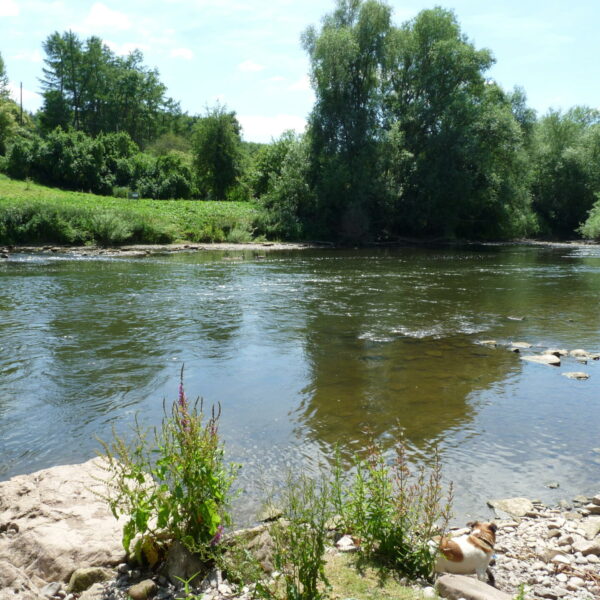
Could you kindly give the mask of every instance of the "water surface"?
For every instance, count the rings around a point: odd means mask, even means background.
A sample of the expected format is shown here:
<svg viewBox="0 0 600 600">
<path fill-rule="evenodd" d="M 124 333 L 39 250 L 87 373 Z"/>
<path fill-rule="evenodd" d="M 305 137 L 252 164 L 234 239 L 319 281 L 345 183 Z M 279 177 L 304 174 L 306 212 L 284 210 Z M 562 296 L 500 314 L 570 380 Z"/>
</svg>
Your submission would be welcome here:
<svg viewBox="0 0 600 600">
<path fill-rule="evenodd" d="M 538 352 L 549 346 L 600 351 L 600 247 L 555 248 L 482 246 L 468 249 L 431 249 L 207 252 L 134 258 L 86 258 L 17 254 L 0 264 L 0 479 L 58 464 L 83 461 L 93 456 L 99 446 L 95 436 L 110 440 L 112 427 L 126 436 L 135 414 L 148 426 L 161 422 L 163 397 L 175 398 L 181 364 L 185 364 L 187 393 L 222 405 L 221 429 L 230 459 L 243 463 L 237 513 L 247 521 L 265 489 L 281 480 L 289 467 L 314 470 L 329 459 L 334 445 L 341 444 L 346 456 L 365 449 L 367 428 L 390 448 L 404 430 L 414 461 L 429 461 L 437 444 L 442 453 L 446 481 L 453 480 L 456 488 L 456 510 L 460 517 L 486 515 L 485 500 L 491 497 L 524 495 L 549 501 L 600 490 L 600 362 L 583 365 L 567 358 L 559 369 L 525 362 L 505 347 L 513 341 L 528 341 Z M 563 378 L 562 372 L 584 370 L 592 376 L 587 382 Z M 477 342 L 492 338 L 499 342 L 498 348 L 487 348 Z M 556 491 L 545 487 L 550 480 L 561 483 Z"/>
</svg>

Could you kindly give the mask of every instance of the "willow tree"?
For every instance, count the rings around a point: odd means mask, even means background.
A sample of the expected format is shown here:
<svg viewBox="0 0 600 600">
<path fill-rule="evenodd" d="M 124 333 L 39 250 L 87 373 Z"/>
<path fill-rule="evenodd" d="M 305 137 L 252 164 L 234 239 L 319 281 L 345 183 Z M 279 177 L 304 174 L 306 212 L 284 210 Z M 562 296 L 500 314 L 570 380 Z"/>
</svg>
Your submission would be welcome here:
<svg viewBox="0 0 600 600">
<path fill-rule="evenodd" d="M 377 194 L 381 97 L 381 73 L 385 66 L 386 41 L 391 29 L 391 11 L 388 5 L 376 0 L 338 0 L 335 10 L 324 18 L 321 29 L 310 28 L 303 34 L 303 42 L 311 60 L 311 78 L 317 101 L 309 118 L 309 137 L 311 141 L 311 179 L 318 199 L 315 218 L 319 220 L 330 235 L 355 241 L 368 237 L 370 226 L 370 206 Z"/>
</svg>

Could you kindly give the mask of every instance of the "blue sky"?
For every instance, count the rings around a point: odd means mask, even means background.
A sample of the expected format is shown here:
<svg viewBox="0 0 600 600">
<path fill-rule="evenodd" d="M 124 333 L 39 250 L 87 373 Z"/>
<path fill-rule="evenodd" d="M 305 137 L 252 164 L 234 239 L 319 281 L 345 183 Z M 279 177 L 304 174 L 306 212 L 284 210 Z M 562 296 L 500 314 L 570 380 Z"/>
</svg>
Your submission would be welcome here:
<svg viewBox="0 0 600 600">
<path fill-rule="evenodd" d="M 300 43 L 300 34 L 309 24 L 318 24 L 322 16 L 333 8 L 333 0 L 101 0 L 0 0 L 0 49 L 14 91 L 23 82 L 25 107 L 32 111 L 40 107 L 39 84 L 43 60 L 42 41 L 53 32 L 71 29 L 84 38 L 94 35 L 101 37 L 115 52 L 125 54 L 135 47 L 143 51 L 146 65 L 158 68 L 169 93 L 190 114 L 200 113 L 218 101 L 236 111 L 243 127 L 244 138 L 251 141 L 267 141 L 289 128 L 302 129 L 314 99 L 308 80 L 308 61 Z M 543 114 L 551 107 L 565 109 L 577 104 L 600 107 L 600 44 L 597 35 L 600 18 L 600 0 L 497 0 L 453 0 L 447 1 L 395 0 L 390 2 L 394 12 L 394 21 L 399 24 L 413 17 L 421 10 L 437 4 L 455 11 L 463 31 L 476 46 L 491 48 L 497 62 L 488 74 L 508 90 L 519 84 L 525 89 L 530 105 Z"/>
</svg>

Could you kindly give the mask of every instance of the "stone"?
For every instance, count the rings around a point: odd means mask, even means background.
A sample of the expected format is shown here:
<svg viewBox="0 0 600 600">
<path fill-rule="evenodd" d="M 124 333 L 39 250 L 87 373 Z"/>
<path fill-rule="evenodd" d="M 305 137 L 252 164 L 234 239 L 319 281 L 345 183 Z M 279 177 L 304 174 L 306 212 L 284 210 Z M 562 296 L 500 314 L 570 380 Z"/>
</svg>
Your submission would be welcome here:
<svg viewBox="0 0 600 600">
<path fill-rule="evenodd" d="M 562 372 L 561 375 L 570 379 L 581 380 L 585 380 L 589 379 L 590 375 L 584 372 Z"/>
<path fill-rule="evenodd" d="M 350 535 L 345 535 L 336 542 L 336 546 L 340 552 L 353 552 L 359 549 Z"/>
<path fill-rule="evenodd" d="M 486 503 L 495 510 L 497 509 L 509 514 L 514 517 L 523 517 L 528 512 L 533 511 L 533 504 L 529 499 L 520 497 L 514 498 L 490 500 Z"/>
<path fill-rule="evenodd" d="M 198 573 L 203 574 L 206 570 L 206 566 L 197 555 L 192 554 L 181 542 L 175 541 L 169 548 L 163 570 L 164 574 L 174 585 L 178 585 L 182 580 L 187 581 Z"/>
<path fill-rule="evenodd" d="M 591 516 L 582 521 L 580 527 L 584 536 L 589 540 L 594 539 L 600 532 L 600 517 L 596 516 Z"/>
<path fill-rule="evenodd" d="M 589 353 L 586 351 L 582 349 L 575 349 L 571 351 L 570 350 L 569 355 L 572 357 L 577 358 L 581 358 L 585 359 L 589 358 Z"/>
<path fill-rule="evenodd" d="M 596 505 L 600 506 L 600 494 L 598 495 L 597 495 L 592 498 L 591 499 L 591 503 Z"/>
<path fill-rule="evenodd" d="M 551 348 L 546 351 L 546 354 L 552 354 L 559 357 L 564 356 L 568 356 L 568 350 L 564 349 L 559 349 Z"/>
<path fill-rule="evenodd" d="M 567 585 L 567 589 L 573 591 L 574 591 L 580 588 L 585 583 L 583 579 L 579 577 L 575 576 L 569 579 Z"/>
<path fill-rule="evenodd" d="M 157 589 L 157 585 L 154 581 L 150 579 L 146 579 L 132 586 L 128 589 L 128 593 L 132 600 L 146 600 L 152 596 L 153 596 Z"/>
<path fill-rule="evenodd" d="M 511 344 L 511 348 L 526 349 L 532 348 L 532 344 L 525 342 L 514 342 Z"/>
<path fill-rule="evenodd" d="M 91 587 L 93 584 L 109 580 L 112 576 L 112 572 L 106 569 L 99 567 L 77 568 L 71 575 L 67 589 L 68 593 L 79 593 Z"/>
<path fill-rule="evenodd" d="M 600 505 L 592 503 L 585 505 L 585 507 L 584 507 L 588 512 L 588 514 L 596 515 L 600 515 Z"/>
<path fill-rule="evenodd" d="M 436 585 L 436 590 L 439 595 L 450 600 L 458 600 L 462 598 L 465 600 L 512 600 L 512 596 L 493 587 L 479 580 L 462 575 L 445 574 L 438 579 Z"/>
<path fill-rule="evenodd" d="M 573 498 L 573 502 L 577 504 L 585 504 L 589 502 L 588 496 L 578 495 Z"/>
<path fill-rule="evenodd" d="M 436 598 L 436 592 L 434 588 L 430 586 L 429 587 L 425 587 L 422 591 L 422 597 L 427 599 L 432 598 Z"/>
<path fill-rule="evenodd" d="M 0 564 L 7 568 L 0 568 L 0 590 L 11 586 L 27 588 L 33 584 L 39 588 L 51 582 L 66 581 L 77 568 L 96 566 L 110 567 L 125 561 L 125 552 L 121 543 L 123 522 L 116 521 L 105 502 L 93 492 L 105 493 L 105 486 L 100 480 L 106 478 L 106 473 L 101 467 L 99 459 L 94 459 L 82 464 L 59 466 L 26 475 L 22 475 L 0 483 L 0 523 L 16 523 L 19 532 L 11 536 L 0 536 Z"/>
<path fill-rule="evenodd" d="M 79 600 L 104 600 L 106 597 L 104 591 L 104 585 L 101 583 L 96 583 L 91 587 L 85 591 L 79 596 Z"/>
<path fill-rule="evenodd" d="M 497 345 L 497 341 L 495 340 L 483 340 L 478 343 L 481 345 L 492 347 L 496 347 Z"/>
<path fill-rule="evenodd" d="M 550 489 L 556 489 L 560 487 L 560 483 L 555 481 L 551 481 L 544 484 L 545 486 L 546 487 Z"/>
<path fill-rule="evenodd" d="M 582 556 L 587 556 L 591 554 L 600 555 L 600 540 L 596 541 L 582 540 L 578 540 L 573 543 L 573 550 L 576 552 L 581 552 Z"/>
<path fill-rule="evenodd" d="M 560 366 L 561 362 L 561 358 L 554 355 L 548 354 L 542 354 L 540 355 L 531 355 L 521 356 L 521 359 L 531 362 L 553 366 Z"/>
<path fill-rule="evenodd" d="M 44 586 L 40 591 L 43 597 L 50 598 L 57 595 L 61 589 L 62 584 L 58 582 L 53 582 Z"/>
</svg>

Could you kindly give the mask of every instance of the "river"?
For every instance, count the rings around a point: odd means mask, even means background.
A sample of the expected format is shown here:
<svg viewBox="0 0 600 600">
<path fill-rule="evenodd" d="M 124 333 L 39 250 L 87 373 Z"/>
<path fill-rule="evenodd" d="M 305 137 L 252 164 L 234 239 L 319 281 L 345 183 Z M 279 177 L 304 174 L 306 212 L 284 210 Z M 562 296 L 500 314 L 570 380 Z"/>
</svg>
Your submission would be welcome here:
<svg viewBox="0 0 600 600">
<path fill-rule="evenodd" d="M 529 363 L 506 348 L 514 341 L 530 342 L 537 353 L 548 347 L 600 351 L 600 248 L 596 246 L 546 247 L 489 245 L 464 248 L 411 248 L 376 250 L 218 251 L 154 255 L 143 258 L 103 257 L 16 253 L 0 263 L 0 479 L 58 464 L 81 462 L 95 455 L 99 438 L 109 441 L 112 429 L 128 437 L 135 415 L 146 426 L 160 423 L 163 398 L 176 399 L 180 367 L 185 364 L 185 387 L 189 396 L 202 395 L 206 405 L 221 403 L 220 429 L 230 459 L 242 463 L 236 512 L 241 521 L 250 521 L 260 499 L 292 469 L 315 471 L 329 460 L 336 443 L 348 454 L 365 449 L 367 428 L 390 448 L 403 430 L 413 462 L 429 462 L 437 445 L 442 457 L 445 481 L 455 482 L 455 512 L 461 519 L 486 515 L 485 499 L 522 495 L 550 502 L 600 490 L 600 360 L 581 364 L 567 357 L 559 368 Z M 591 377 L 586 381 L 570 380 L 561 373 L 585 370 Z M 486 339 L 496 339 L 496 349 L 479 344 Z"/>
</svg>

